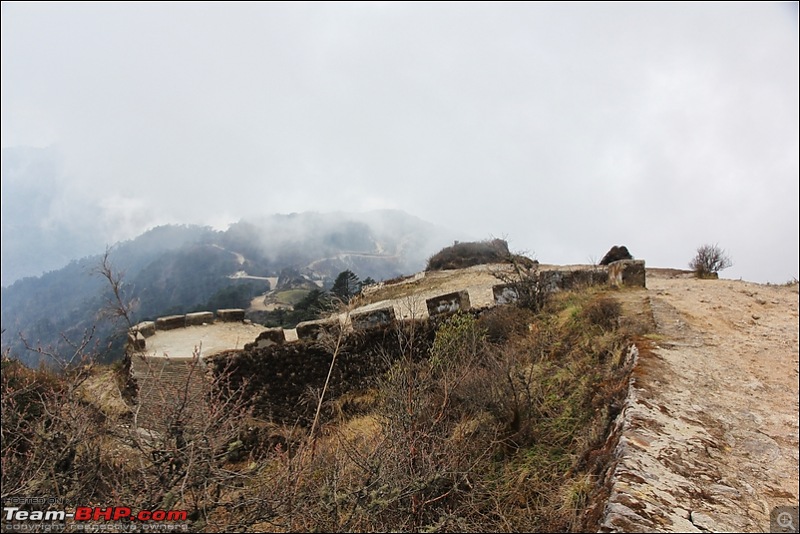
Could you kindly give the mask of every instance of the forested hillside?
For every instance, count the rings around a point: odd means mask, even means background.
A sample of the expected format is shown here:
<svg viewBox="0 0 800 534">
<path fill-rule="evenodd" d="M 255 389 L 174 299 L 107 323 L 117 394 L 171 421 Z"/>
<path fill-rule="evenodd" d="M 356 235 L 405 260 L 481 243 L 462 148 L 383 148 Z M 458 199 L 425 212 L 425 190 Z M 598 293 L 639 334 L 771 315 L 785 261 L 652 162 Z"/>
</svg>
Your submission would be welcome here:
<svg viewBox="0 0 800 534">
<path fill-rule="evenodd" d="M 130 241 L 116 244 L 107 251 L 112 268 L 122 275 L 124 296 L 133 303 L 134 321 L 145 320 L 162 315 L 225 307 L 247 307 L 253 297 L 271 289 L 266 277 L 279 277 L 286 269 L 328 288 L 339 272 L 350 269 L 361 277 L 380 280 L 419 270 L 430 253 L 446 242 L 441 231 L 432 225 L 402 212 L 382 211 L 363 214 L 311 213 L 269 216 L 258 220 L 237 222 L 224 232 L 207 227 L 170 225 L 155 228 Z M 97 255 L 75 260 L 63 268 L 34 278 L 26 278 L 2 289 L 2 348 L 29 365 L 37 365 L 45 356 L 31 347 L 66 356 L 78 344 L 89 338 L 104 361 L 112 361 L 120 356 L 120 342 L 111 343 L 114 335 L 124 331 L 124 326 L 103 319 L 102 312 L 110 296 L 109 283 L 97 272 L 104 255 L 99 250 Z"/>
</svg>

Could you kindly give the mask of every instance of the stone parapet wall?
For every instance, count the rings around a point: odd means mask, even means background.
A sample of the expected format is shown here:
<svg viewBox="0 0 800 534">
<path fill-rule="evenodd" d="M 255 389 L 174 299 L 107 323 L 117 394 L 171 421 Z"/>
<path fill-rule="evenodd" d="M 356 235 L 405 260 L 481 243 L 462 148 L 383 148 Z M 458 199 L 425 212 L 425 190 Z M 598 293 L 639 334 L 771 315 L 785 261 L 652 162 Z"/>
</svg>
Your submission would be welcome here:
<svg viewBox="0 0 800 534">
<path fill-rule="evenodd" d="M 343 334 L 342 343 L 356 343 L 351 338 L 363 339 L 398 328 L 403 328 L 406 323 L 420 320 L 427 328 L 435 329 L 435 324 L 448 315 L 457 312 L 475 312 L 488 307 L 507 305 L 518 301 L 523 284 L 538 283 L 540 290 L 552 292 L 590 286 L 626 286 L 643 287 L 645 283 L 644 261 L 622 260 L 608 266 L 594 267 L 582 266 L 544 269 L 534 273 L 530 280 L 517 283 L 500 283 L 493 285 L 471 286 L 461 290 L 427 294 L 418 302 L 425 305 L 420 314 L 409 318 L 400 307 L 403 303 L 402 299 L 388 300 L 374 307 L 313 321 L 300 322 L 295 329 L 270 328 L 260 333 L 253 341 L 244 340 L 244 352 L 265 353 L 273 350 L 283 353 L 299 354 L 318 346 L 328 336 Z M 147 351 L 147 339 L 160 331 L 224 322 L 245 321 L 245 309 L 219 309 L 215 314 L 209 311 L 163 317 L 140 323 L 130 329 L 128 337 L 128 348 L 139 357 L 161 361 L 161 357 L 140 356 Z M 425 276 L 404 279 L 401 284 L 413 283 Z M 239 352 L 243 350 L 231 346 L 232 351 Z M 141 379 L 146 376 L 139 372 Z"/>
<path fill-rule="evenodd" d="M 604 285 L 608 283 L 608 273 L 606 267 L 600 266 L 592 269 L 572 269 L 544 270 L 539 273 L 539 281 L 543 290 L 550 292 L 575 289 L 582 287 Z"/>
</svg>

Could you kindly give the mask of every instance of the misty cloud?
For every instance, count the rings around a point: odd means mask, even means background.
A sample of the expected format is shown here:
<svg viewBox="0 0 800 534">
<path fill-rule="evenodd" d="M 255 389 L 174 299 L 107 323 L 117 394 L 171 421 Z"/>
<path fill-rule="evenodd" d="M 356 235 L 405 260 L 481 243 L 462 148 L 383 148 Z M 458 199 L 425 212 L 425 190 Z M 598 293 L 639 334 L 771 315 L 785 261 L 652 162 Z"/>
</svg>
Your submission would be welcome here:
<svg viewBox="0 0 800 534">
<path fill-rule="evenodd" d="M 685 267 L 698 245 L 713 241 L 728 249 L 736 264 L 722 275 L 776 283 L 798 276 L 798 99 L 797 4 L 356 4 L 2 4 L 2 147 L 46 146 L 59 160 L 59 181 L 40 219 L 65 225 L 94 224 L 106 241 L 130 236 L 167 221 L 206 224 L 221 228 L 237 219 L 304 211 L 400 209 L 473 238 L 499 237 L 549 263 L 578 263 L 601 257 L 612 244 L 624 244 L 651 265 Z M 13 232 L 5 201 L 7 173 L 3 166 L 3 236 Z"/>
</svg>

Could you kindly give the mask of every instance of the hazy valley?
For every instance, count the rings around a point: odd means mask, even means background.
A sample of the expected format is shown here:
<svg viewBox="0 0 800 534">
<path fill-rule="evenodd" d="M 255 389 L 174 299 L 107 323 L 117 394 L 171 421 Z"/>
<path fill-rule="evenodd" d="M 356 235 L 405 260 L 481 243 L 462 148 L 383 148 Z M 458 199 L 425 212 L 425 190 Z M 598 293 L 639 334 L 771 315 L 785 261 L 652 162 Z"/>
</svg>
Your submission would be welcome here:
<svg viewBox="0 0 800 534">
<path fill-rule="evenodd" d="M 168 225 L 155 228 L 134 239 L 114 245 L 108 252 L 109 265 L 123 276 L 125 296 L 133 305 L 132 319 L 139 321 L 170 314 L 222 308 L 249 308 L 253 299 L 272 290 L 282 289 L 290 298 L 270 319 L 279 322 L 293 321 L 286 313 L 313 288 L 329 289 L 340 272 L 350 270 L 362 279 L 383 280 L 421 270 L 428 256 L 451 240 L 442 229 L 399 211 L 377 211 L 360 214 L 332 213 L 310 213 L 267 216 L 258 220 L 239 221 L 224 232 L 205 227 Z M 105 362 L 121 357 L 121 335 L 127 326 L 109 320 L 102 312 L 108 304 L 111 288 L 98 271 L 104 254 L 95 255 L 73 260 L 64 267 L 39 276 L 21 279 L 2 289 L 2 347 L 22 361 L 34 366 L 45 357 L 31 348 L 40 348 L 67 357 L 87 335 Z M 271 288 L 270 280 L 281 286 Z M 260 319 L 271 320 L 262 312 Z"/>
</svg>

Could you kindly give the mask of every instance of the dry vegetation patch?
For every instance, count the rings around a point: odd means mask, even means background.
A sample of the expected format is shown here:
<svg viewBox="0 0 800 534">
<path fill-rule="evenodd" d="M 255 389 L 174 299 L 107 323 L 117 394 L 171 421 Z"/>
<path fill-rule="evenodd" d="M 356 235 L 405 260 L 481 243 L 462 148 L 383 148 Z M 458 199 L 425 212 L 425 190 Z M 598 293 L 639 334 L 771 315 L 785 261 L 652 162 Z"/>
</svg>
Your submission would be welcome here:
<svg viewBox="0 0 800 534">
<path fill-rule="evenodd" d="M 307 419 L 271 421 L 250 402 L 267 397 L 252 389 L 254 375 L 216 360 L 216 379 L 205 392 L 205 404 L 191 403 L 179 389 L 159 417 L 165 423 L 153 432 L 133 428 L 113 395 L 104 395 L 103 387 L 116 388 L 107 370 L 88 379 L 71 374 L 61 376 L 21 370 L 3 362 L 3 485 L 17 492 L 67 495 L 76 502 L 107 503 L 123 501 L 134 508 L 188 509 L 193 531 L 565 531 L 597 528 L 583 512 L 599 494 L 609 424 L 620 408 L 630 369 L 625 357 L 631 338 L 621 318 L 631 303 L 617 304 L 622 292 L 584 291 L 558 293 L 538 311 L 503 306 L 478 313 L 456 314 L 435 324 L 435 333 L 412 321 L 376 337 L 370 351 L 384 351 L 384 364 L 374 366 L 377 374 L 361 388 L 332 383 L 332 397 L 323 401 L 319 431 L 310 436 Z M 53 460 L 53 449 L 69 452 L 53 470 L 32 469 Z M 348 380 L 347 367 L 358 354 L 342 354 L 340 380 Z M 38 415 L 47 412 L 46 424 L 58 434 L 37 432 Z M 320 394 L 312 387 L 296 401 L 315 404 Z M 264 391 L 292 376 L 262 380 Z M 265 362 L 254 354 L 240 362 Z"/>
</svg>

